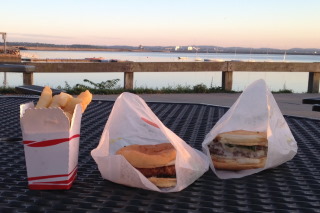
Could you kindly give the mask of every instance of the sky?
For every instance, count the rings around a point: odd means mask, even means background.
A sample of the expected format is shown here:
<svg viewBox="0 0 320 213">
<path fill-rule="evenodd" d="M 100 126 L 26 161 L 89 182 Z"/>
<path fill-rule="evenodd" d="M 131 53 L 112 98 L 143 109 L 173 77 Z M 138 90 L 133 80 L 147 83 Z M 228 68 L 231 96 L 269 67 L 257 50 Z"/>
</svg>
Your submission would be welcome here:
<svg viewBox="0 0 320 213">
<path fill-rule="evenodd" d="M 320 0 L 314 0 L 172 0 L 62 0 L 50 1 L 46 0 L 0 0 L 0 32 L 7 32 L 7 42 L 32 42 L 62 44 L 114 45 L 147 46 L 186 46 L 209 45 L 227 47 L 243 47 L 260 48 L 264 47 L 285 49 L 294 48 L 320 48 Z"/>
</svg>

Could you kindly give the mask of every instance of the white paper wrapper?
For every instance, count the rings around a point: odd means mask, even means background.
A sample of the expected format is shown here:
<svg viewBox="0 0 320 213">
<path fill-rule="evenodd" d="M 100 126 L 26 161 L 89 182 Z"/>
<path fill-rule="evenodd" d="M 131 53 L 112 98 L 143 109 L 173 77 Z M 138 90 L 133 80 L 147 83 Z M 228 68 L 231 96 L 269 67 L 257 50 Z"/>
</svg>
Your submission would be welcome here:
<svg viewBox="0 0 320 213">
<path fill-rule="evenodd" d="M 217 176 L 222 179 L 234 178 L 238 178 L 253 174 L 269 168 L 275 167 L 293 158 L 297 152 L 297 144 L 280 110 L 273 96 L 269 90 L 264 80 L 257 80 L 245 89 L 238 99 L 227 112 L 216 124 L 213 128 L 207 135 L 202 145 L 204 151 L 208 157 L 210 163 L 210 167 Z M 267 132 L 268 146 L 267 160 L 264 168 L 236 171 L 216 170 L 213 165 L 209 152 L 208 145 L 219 133 L 241 129 L 251 131 L 262 131 Z"/>
<path fill-rule="evenodd" d="M 123 93 L 117 99 L 107 122 L 100 140 L 99 146 L 90 153 L 96 162 L 101 173 L 102 177 L 113 182 L 133 187 L 162 192 L 176 192 L 185 188 L 205 173 L 209 169 L 209 164 L 205 155 L 201 152 L 191 147 L 174 133 L 166 127 L 162 123 L 142 99 L 136 95 L 128 93 Z M 115 155 L 116 151 L 125 146 L 133 144 L 139 144 L 141 145 L 167 143 L 171 143 L 177 151 L 175 167 L 176 168 L 177 186 L 169 188 L 159 188 L 152 183 L 129 163 L 122 155 Z"/>
</svg>

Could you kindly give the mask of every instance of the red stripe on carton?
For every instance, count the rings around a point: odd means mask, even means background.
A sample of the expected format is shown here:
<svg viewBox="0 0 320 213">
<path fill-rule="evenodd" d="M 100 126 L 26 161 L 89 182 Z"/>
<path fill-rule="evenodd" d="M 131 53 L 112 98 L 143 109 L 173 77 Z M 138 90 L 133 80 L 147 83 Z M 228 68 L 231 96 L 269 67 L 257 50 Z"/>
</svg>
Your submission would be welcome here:
<svg viewBox="0 0 320 213">
<path fill-rule="evenodd" d="M 70 189 L 76 177 L 77 173 L 77 168 L 78 167 L 74 168 L 72 172 L 68 174 L 60 175 L 56 175 L 44 176 L 28 178 L 29 183 L 31 181 L 44 179 L 48 179 L 64 177 L 69 177 L 68 179 L 64 180 L 51 181 L 37 182 L 33 182 L 28 184 L 29 189 L 34 190 L 57 190 Z"/>
<path fill-rule="evenodd" d="M 24 144 L 30 147 L 45 147 L 57 145 L 65 142 L 69 142 L 71 140 L 75 138 L 80 137 L 80 134 L 76 134 L 69 138 L 55 139 L 43 141 L 23 141 L 23 145 Z"/>
<path fill-rule="evenodd" d="M 60 177 L 67 177 L 71 175 L 72 173 L 76 173 L 77 171 L 77 165 L 69 174 L 65 174 L 51 175 L 46 176 L 30 177 L 29 176 L 28 181 L 40 180 L 43 179 L 55 178 Z"/>
</svg>

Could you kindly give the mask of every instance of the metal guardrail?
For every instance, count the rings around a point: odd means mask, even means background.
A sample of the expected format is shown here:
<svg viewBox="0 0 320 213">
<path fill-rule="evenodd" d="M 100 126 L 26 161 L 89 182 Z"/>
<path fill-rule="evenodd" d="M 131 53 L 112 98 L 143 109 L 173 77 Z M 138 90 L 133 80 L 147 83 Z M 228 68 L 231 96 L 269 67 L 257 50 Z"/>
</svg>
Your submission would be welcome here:
<svg viewBox="0 0 320 213">
<path fill-rule="evenodd" d="M 108 72 L 120 72 L 124 73 L 124 89 L 133 89 L 134 75 L 135 72 L 222 72 L 222 88 L 227 91 L 232 90 L 233 78 L 233 72 L 309 72 L 308 87 L 308 93 L 319 93 L 320 71 L 320 63 L 277 62 L 246 62 L 226 61 L 224 62 L 121 62 L 115 63 L 111 62 L 91 63 L 25 63 L 25 65 L 34 66 L 34 70 L 27 69 L 23 71 L 23 81 L 25 85 L 33 85 L 33 73 L 73 73 Z M 9 72 L 14 72 L 13 70 Z"/>
<path fill-rule="evenodd" d="M 33 76 L 32 74 L 35 70 L 35 66 L 31 65 L 15 64 L 0 64 L 0 72 L 4 72 L 4 76 L 3 85 L 6 86 L 7 84 L 7 78 L 6 73 L 9 72 L 19 72 L 23 73 L 23 83 L 29 85 L 33 84 Z M 31 81 L 30 77 L 32 77 L 32 81 Z"/>
</svg>

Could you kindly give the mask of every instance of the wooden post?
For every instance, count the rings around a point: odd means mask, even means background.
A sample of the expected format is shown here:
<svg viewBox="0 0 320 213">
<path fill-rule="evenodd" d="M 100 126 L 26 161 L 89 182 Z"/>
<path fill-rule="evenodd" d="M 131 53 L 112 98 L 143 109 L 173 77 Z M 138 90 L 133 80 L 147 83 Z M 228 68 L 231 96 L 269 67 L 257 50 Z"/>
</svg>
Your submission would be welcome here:
<svg viewBox="0 0 320 213">
<path fill-rule="evenodd" d="M 222 89 L 226 91 L 231 91 L 232 89 L 233 76 L 233 72 L 231 71 L 225 71 L 223 72 L 222 73 Z"/>
<path fill-rule="evenodd" d="M 133 89 L 133 85 L 134 73 L 132 72 L 124 72 L 124 89 L 131 90 Z"/>
<path fill-rule="evenodd" d="M 23 85 L 33 85 L 33 72 L 28 73 L 24 72 L 23 73 Z"/>
<path fill-rule="evenodd" d="M 319 93 L 319 86 L 320 78 L 320 74 L 319 72 L 315 73 L 317 72 L 309 72 L 308 87 L 308 93 Z"/>
<path fill-rule="evenodd" d="M 233 78 L 232 62 L 225 62 L 225 65 L 223 66 L 222 73 L 222 89 L 226 91 L 230 91 L 232 90 Z"/>
</svg>

